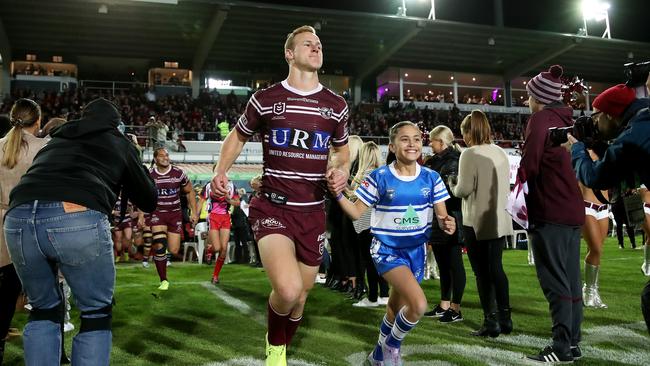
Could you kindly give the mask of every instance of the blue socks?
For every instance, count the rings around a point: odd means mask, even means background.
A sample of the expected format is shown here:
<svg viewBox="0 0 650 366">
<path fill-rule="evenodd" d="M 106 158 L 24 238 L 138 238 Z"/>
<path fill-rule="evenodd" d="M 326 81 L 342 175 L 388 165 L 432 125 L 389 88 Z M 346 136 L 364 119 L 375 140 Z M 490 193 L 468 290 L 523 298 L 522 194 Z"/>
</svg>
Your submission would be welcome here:
<svg viewBox="0 0 650 366">
<path fill-rule="evenodd" d="M 393 323 L 390 323 L 387 319 L 387 315 L 385 315 L 381 324 L 379 338 L 376 346 L 373 352 L 373 358 L 378 361 L 383 361 L 383 356 L 382 345 L 390 333 L 393 327 Z"/>
<path fill-rule="evenodd" d="M 394 325 L 390 333 L 385 341 L 386 345 L 393 348 L 399 348 L 403 340 L 408 333 L 410 331 L 416 326 L 418 322 L 411 322 L 407 320 L 404 314 L 404 308 L 402 308 L 396 317 Z"/>
</svg>

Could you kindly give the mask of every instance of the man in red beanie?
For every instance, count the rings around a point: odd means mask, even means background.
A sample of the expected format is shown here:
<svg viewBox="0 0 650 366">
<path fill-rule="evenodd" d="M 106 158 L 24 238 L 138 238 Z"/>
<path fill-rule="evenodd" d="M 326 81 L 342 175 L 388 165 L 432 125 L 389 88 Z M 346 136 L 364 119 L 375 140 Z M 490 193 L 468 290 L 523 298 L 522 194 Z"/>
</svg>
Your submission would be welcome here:
<svg viewBox="0 0 650 366">
<path fill-rule="evenodd" d="M 549 304 L 552 326 L 553 343 L 536 354 L 528 356 L 529 360 L 547 364 L 572 362 L 581 357 L 580 342 L 582 317 L 580 251 L 580 228 L 585 218 L 583 201 L 568 153 L 561 147 L 548 144 L 548 129 L 554 127 L 567 127 L 573 124 L 573 110 L 561 102 L 561 77 L 563 70 L 559 65 L 554 65 L 546 72 L 541 72 L 526 84 L 532 114 L 527 123 L 522 157 L 517 179 L 528 184 L 529 190 L 526 200 L 529 218 L 529 236 L 535 260 L 536 269 L 540 285 Z"/>
<path fill-rule="evenodd" d="M 636 90 L 620 84 L 603 91 L 593 102 L 593 109 L 592 118 L 597 125 L 602 139 L 606 141 L 613 140 L 599 161 L 592 161 L 587 152 L 584 143 L 578 141 L 569 134 L 568 141 L 571 148 L 572 162 L 578 178 L 586 186 L 594 189 L 603 190 L 619 186 L 624 182 L 631 188 L 638 186 L 639 182 L 650 187 L 650 167 L 647 163 L 650 159 L 650 101 L 645 98 L 636 98 Z M 650 332 L 650 281 L 642 293 L 642 309 L 648 328 Z M 646 241 L 644 268 L 650 263 L 650 250 Z"/>
</svg>

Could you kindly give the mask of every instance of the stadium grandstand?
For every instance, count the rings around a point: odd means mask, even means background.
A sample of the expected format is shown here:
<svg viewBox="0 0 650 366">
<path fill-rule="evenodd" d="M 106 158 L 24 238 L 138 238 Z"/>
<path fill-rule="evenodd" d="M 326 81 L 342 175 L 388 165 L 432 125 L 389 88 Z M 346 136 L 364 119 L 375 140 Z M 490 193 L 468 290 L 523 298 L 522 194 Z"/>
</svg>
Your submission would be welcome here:
<svg viewBox="0 0 650 366">
<path fill-rule="evenodd" d="M 211 181 L 226 133 L 233 130 L 253 94 L 285 79 L 288 66 L 280 49 L 289 31 L 304 24 L 313 26 L 322 41 L 325 61 L 319 75 L 320 83 L 345 99 L 349 106 L 348 133 L 379 144 L 383 158 L 387 157 L 389 128 L 402 120 L 415 122 L 424 133 L 424 155 L 431 156 L 427 133 L 440 124 L 449 127 L 462 146 L 460 123 L 474 109 L 487 113 L 495 143 L 507 151 L 513 185 L 530 112 L 526 84 L 533 76 L 555 64 L 564 67 L 565 102 L 574 108 L 574 117 L 591 114 L 593 100 L 604 90 L 625 80 L 623 64 L 650 61 L 650 40 L 628 40 L 587 35 L 580 21 L 571 34 L 535 26 L 523 28 L 503 24 L 509 0 L 487 1 L 492 24 L 447 19 L 415 1 L 376 1 L 422 11 L 380 12 L 379 7 L 306 1 L 179 0 L 0 0 L 0 115 L 8 115 L 16 99 L 31 98 L 41 106 L 43 124 L 55 116 L 70 120 L 80 117 L 83 105 L 101 96 L 118 106 L 126 132 L 136 136 L 145 165 L 152 164 L 154 146 L 166 146 L 175 165 L 185 171 L 196 188 Z M 151 280 L 138 264 L 118 266 L 112 363 L 118 365 L 263 365 L 258 339 L 264 336 L 267 282 L 257 267 L 225 266 L 224 273 L 233 280 L 218 288 L 210 285 L 203 266 L 173 264 L 180 292 L 152 296 L 144 283 Z M 504 266 L 510 275 L 516 333 L 485 341 L 466 335 L 483 321 L 475 284 L 468 280 L 465 325 L 452 329 L 426 323 L 411 334 L 404 352 L 406 365 L 528 365 L 522 356 L 548 343 L 548 310 L 533 267 L 526 265 L 526 251 L 504 252 Z M 648 341 L 638 304 L 640 253 L 608 251 L 607 255 L 614 263 L 604 270 L 601 294 L 609 300 L 610 309 L 585 311 L 584 365 L 650 365 Z M 317 309 L 297 333 L 298 347 L 289 350 L 289 365 L 362 365 L 375 340 L 381 313 L 352 307 L 349 300 L 318 287 L 307 304 Z M 263 172 L 263 140 L 253 135 L 227 175 L 236 185 L 251 193 L 250 180 Z M 21 330 L 7 340 L 4 365 L 23 365 Z M 422 282 L 431 305 L 440 289 L 434 280 Z M 28 314 L 19 311 L 11 325 L 20 328 L 27 322 Z M 525 247 L 526 233 L 512 237 L 510 247 Z M 605 245 L 615 248 L 614 238 Z M 189 240 L 195 249 L 199 240 Z M 67 333 L 68 355 L 71 335 Z"/>
</svg>

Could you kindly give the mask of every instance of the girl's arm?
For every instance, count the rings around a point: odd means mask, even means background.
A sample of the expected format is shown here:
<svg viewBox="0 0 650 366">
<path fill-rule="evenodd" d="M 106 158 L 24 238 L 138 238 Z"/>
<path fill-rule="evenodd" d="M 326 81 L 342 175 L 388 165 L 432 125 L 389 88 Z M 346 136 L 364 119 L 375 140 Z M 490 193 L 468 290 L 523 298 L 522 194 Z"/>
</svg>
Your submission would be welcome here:
<svg viewBox="0 0 650 366">
<path fill-rule="evenodd" d="M 456 231 L 456 226 L 455 217 L 448 215 L 444 201 L 434 204 L 434 208 L 439 227 L 443 230 L 446 234 L 451 235 Z"/>
<path fill-rule="evenodd" d="M 355 220 L 359 219 L 362 215 L 369 207 L 359 199 L 354 203 L 353 203 L 341 193 L 336 198 L 343 211 L 349 216 L 351 220 Z"/>
</svg>

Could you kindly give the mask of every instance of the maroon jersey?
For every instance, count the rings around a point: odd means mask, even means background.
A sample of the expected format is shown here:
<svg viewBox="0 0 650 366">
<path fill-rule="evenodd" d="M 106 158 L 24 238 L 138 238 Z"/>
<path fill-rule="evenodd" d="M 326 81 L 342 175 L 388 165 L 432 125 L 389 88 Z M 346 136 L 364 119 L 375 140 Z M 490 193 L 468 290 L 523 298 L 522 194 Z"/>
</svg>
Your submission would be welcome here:
<svg viewBox="0 0 650 366">
<path fill-rule="evenodd" d="M 156 211 L 159 212 L 181 211 L 181 204 L 180 197 L 183 187 L 190 182 L 186 174 L 180 169 L 174 166 L 172 166 L 165 174 L 161 174 L 156 167 L 151 168 L 149 172 L 156 185 L 158 194 L 158 198 Z"/>
<path fill-rule="evenodd" d="M 319 84 L 317 88 L 308 92 L 303 92 L 292 87 L 285 80 L 266 89 L 256 92 L 249 101 L 243 114 L 236 125 L 237 131 L 248 138 L 259 131 L 263 138 L 263 147 L 264 169 L 262 190 L 268 199 L 275 203 L 301 207 L 319 207 L 323 203 L 326 190 L 325 175 L 330 144 L 337 147 L 347 145 L 348 133 L 347 125 L 348 113 L 347 104 L 343 98 Z"/>
</svg>

